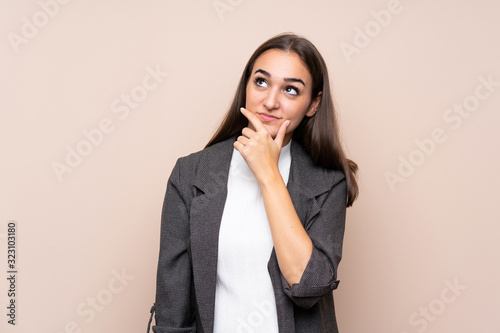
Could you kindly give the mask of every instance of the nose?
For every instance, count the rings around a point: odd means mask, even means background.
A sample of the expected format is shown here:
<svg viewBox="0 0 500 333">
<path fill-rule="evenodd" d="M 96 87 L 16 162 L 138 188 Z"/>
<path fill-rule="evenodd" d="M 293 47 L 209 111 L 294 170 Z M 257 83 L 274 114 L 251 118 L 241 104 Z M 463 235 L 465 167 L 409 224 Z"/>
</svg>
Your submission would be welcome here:
<svg viewBox="0 0 500 333">
<path fill-rule="evenodd" d="M 268 89 L 264 102 L 264 106 L 269 110 L 278 109 L 279 107 L 279 91 L 276 89 L 270 89 L 269 91 Z"/>
</svg>

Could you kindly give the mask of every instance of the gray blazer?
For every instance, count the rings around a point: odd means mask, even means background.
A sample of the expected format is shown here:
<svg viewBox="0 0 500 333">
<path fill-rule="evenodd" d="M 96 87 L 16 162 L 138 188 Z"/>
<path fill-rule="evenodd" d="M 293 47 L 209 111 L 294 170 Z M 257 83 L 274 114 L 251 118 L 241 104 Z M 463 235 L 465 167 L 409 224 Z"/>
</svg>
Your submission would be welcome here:
<svg viewBox="0 0 500 333">
<path fill-rule="evenodd" d="M 218 236 L 220 223 L 226 199 L 228 175 L 235 137 L 178 160 L 169 179 L 162 213 L 161 238 L 157 276 L 156 309 L 154 332 L 161 333 L 201 332 L 208 333 L 213 332 L 218 249 Z M 302 146 L 292 139 L 290 173 L 287 187 L 297 213 L 313 243 L 313 252 L 299 284 L 289 285 L 281 274 L 274 249 L 268 263 L 268 269 L 274 289 L 280 333 L 333 333 L 338 332 L 332 292 L 338 286 L 337 267 L 341 259 L 346 207 L 346 181 L 343 173 L 336 170 L 328 170 L 315 166 Z"/>
</svg>

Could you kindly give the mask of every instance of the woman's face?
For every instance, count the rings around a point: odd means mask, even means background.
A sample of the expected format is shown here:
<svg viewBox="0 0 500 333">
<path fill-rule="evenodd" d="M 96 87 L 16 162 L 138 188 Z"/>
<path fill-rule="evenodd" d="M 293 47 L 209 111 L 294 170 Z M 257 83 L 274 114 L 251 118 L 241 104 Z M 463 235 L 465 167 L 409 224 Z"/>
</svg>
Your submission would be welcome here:
<svg viewBox="0 0 500 333">
<path fill-rule="evenodd" d="M 312 117 L 321 100 L 321 92 L 311 103 L 312 77 L 305 65 L 297 54 L 275 49 L 271 49 L 260 55 L 256 60 L 252 69 L 250 77 L 246 87 L 246 109 L 257 115 L 274 139 L 283 121 L 290 120 L 286 133 L 283 145 L 288 144 L 294 131 L 305 116 Z M 250 122 L 249 127 L 255 130 Z"/>
</svg>

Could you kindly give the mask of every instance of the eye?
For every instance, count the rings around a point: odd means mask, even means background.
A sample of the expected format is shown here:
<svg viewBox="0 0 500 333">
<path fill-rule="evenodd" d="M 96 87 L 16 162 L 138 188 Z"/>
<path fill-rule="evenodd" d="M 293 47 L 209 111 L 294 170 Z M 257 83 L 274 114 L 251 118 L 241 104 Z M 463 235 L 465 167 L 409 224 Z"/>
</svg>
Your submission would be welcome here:
<svg viewBox="0 0 500 333">
<path fill-rule="evenodd" d="M 260 87 L 267 87 L 267 83 L 265 79 L 260 77 L 258 77 L 254 79 L 255 84 Z"/>
<path fill-rule="evenodd" d="M 288 86 L 285 88 L 285 92 L 291 95 L 294 95 L 295 96 L 299 94 L 299 90 L 295 87 L 291 86 Z"/>
</svg>

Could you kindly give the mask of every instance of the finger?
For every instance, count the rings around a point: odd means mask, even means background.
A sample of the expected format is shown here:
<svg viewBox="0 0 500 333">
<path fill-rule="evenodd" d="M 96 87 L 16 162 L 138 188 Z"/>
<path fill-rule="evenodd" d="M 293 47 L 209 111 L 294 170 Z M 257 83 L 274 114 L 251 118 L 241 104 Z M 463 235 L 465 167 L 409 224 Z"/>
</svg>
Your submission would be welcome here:
<svg viewBox="0 0 500 333">
<path fill-rule="evenodd" d="M 237 139 L 237 141 L 245 146 L 249 144 L 250 139 L 244 136 L 239 136 Z"/>
<path fill-rule="evenodd" d="M 289 126 L 290 122 L 291 121 L 287 120 L 286 121 L 282 123 L 274 140 L 274 141 L 280 150 L 281 149 L 286 132 L 287 127 Z"/>
<path fill-rule="evenodd" d="M 248 138 L 252 138 L 255 133 L 256 132 L 251 129 L 247 127 L 245 127 L 242 131 L 242 135 Z"/>
<path fill-rule="evenodd" d="M 242 107 L 241 106 L 240 110 L 242 113 L 249 121 L 254 127 L 256 130 L 257 131 L 267 130 L 266 129 L 258 117 L 254 114 L 246 109 Z"/>
<path fill-rule="evenodd" d="M 242 156 L 244 156 L 243 150 L 244 150 L 246 146 L 240 142 L 239 141 L 235 141 L 233 144 L 233 147 L 238 151 L 239 151 Z"/>
</svg>

